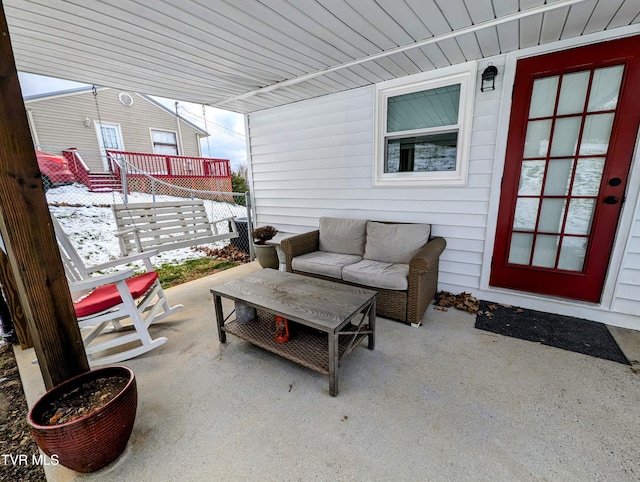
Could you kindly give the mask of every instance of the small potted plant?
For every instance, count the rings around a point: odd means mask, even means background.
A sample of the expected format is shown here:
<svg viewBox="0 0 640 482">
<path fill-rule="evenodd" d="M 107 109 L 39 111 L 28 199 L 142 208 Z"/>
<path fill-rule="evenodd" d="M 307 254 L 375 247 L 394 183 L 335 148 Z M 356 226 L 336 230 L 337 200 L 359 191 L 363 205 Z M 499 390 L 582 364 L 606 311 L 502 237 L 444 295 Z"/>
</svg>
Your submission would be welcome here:
<svg viewBox="0 0 640 482">
<path fill-rule="evenodd" d="M 252 235 L 254 242 L 254 252 L 259 263 L 264 268 L 268 268 L 279 269 L 279 263 L 277 253 L 274 245 L 265 244 L 266 242 L 272 239 L 278 232 L 275 227 L 268 225 L 254 229 Z"/>
</svg>

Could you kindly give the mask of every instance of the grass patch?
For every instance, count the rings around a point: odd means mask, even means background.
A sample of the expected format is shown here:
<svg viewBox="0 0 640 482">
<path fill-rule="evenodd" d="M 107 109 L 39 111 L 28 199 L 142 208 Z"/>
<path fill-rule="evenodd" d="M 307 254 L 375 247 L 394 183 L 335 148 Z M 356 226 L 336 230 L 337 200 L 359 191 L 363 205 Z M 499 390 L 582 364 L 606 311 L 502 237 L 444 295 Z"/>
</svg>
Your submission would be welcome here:
<svg viewBox="0 0 640 482">
<path fill-rule="evenodd" d="M 155 269 L 158 273 L 160 282 L 163 288 L 167 288 L 209 275 L 214 273 L 228 269 L 239 265 L 239 263 L 231 261 L 222 261 L 218 259 L 208 258 L 200 258 L 188 260 L 180 264 L 170 264 L 172 263 L 163 264 L 159 267 Z"/>
</svg>

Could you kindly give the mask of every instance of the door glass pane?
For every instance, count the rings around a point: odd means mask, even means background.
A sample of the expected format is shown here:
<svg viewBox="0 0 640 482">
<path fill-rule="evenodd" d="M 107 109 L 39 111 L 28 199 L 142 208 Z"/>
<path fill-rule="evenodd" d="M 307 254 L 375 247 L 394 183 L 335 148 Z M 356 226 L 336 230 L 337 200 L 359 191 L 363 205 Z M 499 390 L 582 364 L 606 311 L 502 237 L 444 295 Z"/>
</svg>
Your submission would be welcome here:
<svg viewBox="0 0 640 482">
<path fill-rule="evenodd" d="M 459 101 L 461 84 L 447 86 L 387 98 L 387 132 L 396 132 L 427 128 L 438 127 L 458 124 Z"/>
<path fill-rule="evenodd" d="M 544 194 L 548 196 L 566 196 L 568 193 L 571 179 L 573 160 L 571 159 L 557 159 L 553 160 L 550 160 L 547 172 L 547 176 L 545 184 Z"/>
<path fill-rule="evenodd" d="M 538 227 L 538 231 L 550 233 L 560 233 L 564 217 L 566 201 L 565 199 L 557 199 L 544 199 L 542 202 L 542 206 L 540 214 L 540 218 Z"/>
<path fill-rule="evenodd" d="M 604 158 L 585 158 L 578 160 L 574 183 L 572 191 L 572 195 L 577 196 L 598 196 L 600 185 L 605 161 Z"/>
<path fill-rule="evenodd" d="M 536 240 L 532 265 L 541 267 L 554 268 L 556 259 L 559 239 L 559 236 L 545 235 L 538 235 Z"/>
<path fill-rule="evenodd" d="M 524 152 L 524 158 L 533 158 L 546 157 L 549 143 L 551 126 L 551 120 L 545 120 L 543 121 L 532 121 L 528 123 Z"/>
<path fill-rule="evenodd" d="M 533 234 L 517 233 L 513 233 L 512 236 L 508 262 L 511 263 L 528 265 L 530 260 L 531 252 L 533 241 Z"/>
<path fill-rule="evenodd" d="M 602 110 L 612 110 L 616 109 L 621 81 L 623 72 L 623 66 L 616 66 L 607 68 L 595 69 L 588 106 L 588 112 Z"/>
<path fill-rule="evenodd" d="M 544 173 L 545 161 L 523 161 L 521 171 L 519 186 L 518 195 L 531 195 L 538 196 L 541 194 L 542 182 Z"/>
<path fill-rule="evenodd" d="M 539 199 L 523 198 L 519 198 L 517 201 L 513 229 L 516 230 L 526 230 L 533 231 L 536 223 Z"/>
<path fill-rule="evenodd" d="M 596 115 L 588 115 L 586 118 L 580 148 L 580 155 L 606 154 L 608 147 L 614 116 L 614 114 L 598 114 Z"/>
<path fill-rule="evenodd" d="M 564 237 L 562 243 L 558 265 L 558 269 L 574 271 L 582 271 L 583 269 L 588 238 L 576 237 Z"/>
<path fill-rule="evenodd" d="M 119 148 L 118 135 L 115 127 L 101 125 L 101 133 L 104 146 L 105 149 L 111 149 L 118 150 Z"/>
<path fill-rule="evenodd" d="M 567 216 L 567 220 L 565 228 L 565 233 L 569 234 L 586 235 L 590 232 L 592 218 L 595 207 L 595 199 L 572 199 L 570 202 Z"/>
<path fill-rule="evenodd" d="M 562 115 L 580 113 L 584 111 L 585 100 L 589 81 L 590 72 L 588 71 L 565 75 L 562 77 L 562 84 L 558 106 L 557 115 Z"/>
<path fill-rule="evenodd" d="M 545 78 L 537 79 L 534 82 L 530 106 L 529 118 L 548 117 L 553 115 L 555 105 L 559 76 L 554 76 Z"/>
<path fill-rule="evenodd" d="M 581 122 L 581 117 L 570 117 L 556 120 L 553 143 L 551 150 L 551 156 L 570 156 L 575 154 Z"/>
</svg>

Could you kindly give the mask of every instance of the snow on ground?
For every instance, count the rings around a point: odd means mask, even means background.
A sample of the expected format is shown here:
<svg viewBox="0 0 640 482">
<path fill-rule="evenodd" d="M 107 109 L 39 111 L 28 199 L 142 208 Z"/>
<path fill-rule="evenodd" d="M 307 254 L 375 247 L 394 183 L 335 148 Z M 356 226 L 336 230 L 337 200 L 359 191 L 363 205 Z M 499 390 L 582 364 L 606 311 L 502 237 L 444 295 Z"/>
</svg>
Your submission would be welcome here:
<svg viewBox="0 0 640 482">
<path fill-rule="evenodd" d="M 121 193 L 92 193 L 81 183 L 51 189 L 46 193 L 50 212 L 58 221 L 87 266 L 92 266 L 122 257 L 116 234 L 117 229 L 111 208 L 111 204 L 124 202 Z M 246 217 L 246 207 L 217 201 L 203 200 L 211 221 L 232 216 Z M 204 257 L 205 253 L 188 248 L 160 253 L 150 260 L 156 266 L 167 263 L 180 263 L 186 260 Z M 133 192 L 128 197 L 128 203 L 154 202 L 151 194 Z M 155 202 L 185 199 L 170 196 L 156 195 Z M 223 241 L 209 247 L 222 247 L 228 243 Z M 142 262 L 133 264 L 142 266 Z"/>
</svg>

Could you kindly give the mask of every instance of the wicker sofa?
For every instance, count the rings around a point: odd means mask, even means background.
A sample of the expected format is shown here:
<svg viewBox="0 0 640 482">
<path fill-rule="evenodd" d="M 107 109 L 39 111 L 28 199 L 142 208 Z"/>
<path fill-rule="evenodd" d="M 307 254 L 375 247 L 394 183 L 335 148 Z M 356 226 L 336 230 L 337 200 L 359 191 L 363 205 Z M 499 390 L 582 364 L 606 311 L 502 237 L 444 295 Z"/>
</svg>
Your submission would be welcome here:
<svg viewBox="0 0 640 482">
<path fill-rule="evenodd" d="M 430 225 L 424 224 L 395 223 L 324 217 L 320 219 L 318 230 L 283 239 L 281 246 L 286 262 L 286 271 L 373 289 L 378 291 L 376 315 L 418 326 L 426 309 L 436 293 L 437 287 L 439 258 L 447 243 L 442 237 L 430 237 Z"/>
</svg>

